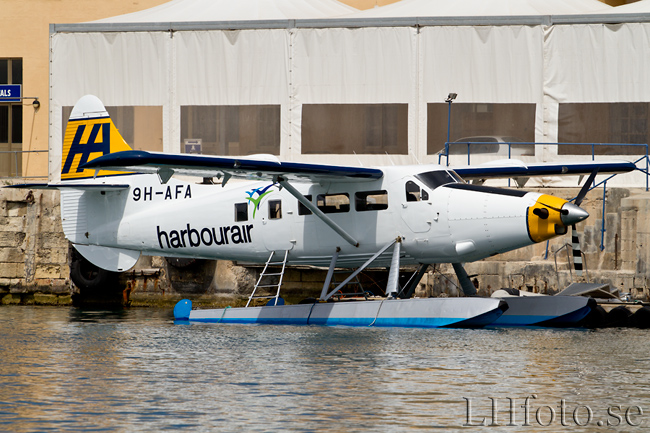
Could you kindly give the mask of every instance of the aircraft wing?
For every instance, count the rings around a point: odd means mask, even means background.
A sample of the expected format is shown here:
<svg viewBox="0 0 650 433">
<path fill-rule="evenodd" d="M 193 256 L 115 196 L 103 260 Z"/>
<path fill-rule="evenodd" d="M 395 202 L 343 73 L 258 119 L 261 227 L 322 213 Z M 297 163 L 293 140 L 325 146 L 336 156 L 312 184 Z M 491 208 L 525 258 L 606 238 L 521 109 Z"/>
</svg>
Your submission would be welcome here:
<svg viewBox="0 0 650 433">
<path fill-rule="evenodd" d="M 226 180 L 231 177 L 254 180 L 261 179 L 270 179 L 279 176 L 287 180 L 335 181 L 366 180 L 374 180 L 383 177 L 383 170 L 371 168 L 291 162 L 281 162 L 275 157 L 271 155 L 256 155 L 238 158 L 188 154 L 171 154 L 133 150 L 108 154 L 94 159 L 83 165 L 84 169 L 105 169 L 144 173 L 156 173 L 165 181 L 173 174 L 207 177 L 218 177 L 225 176 Z"/>
<path fill-rule="evenodd" d="M 637 168 L 633 162 L 623 161 L 592 161 L 584 163 L 535 163 L 527 164 L 517 160 L 501 160 L 482 165 L 474 166 L 454 167 L 454 171 L 466 180 L 482 180 L 496 178 L 517 178 L 524 179 L 537 176 L 580 175 L 584 175 L 592 173 L 596 169 L 598 169 L 598 174 L 609 174 L 630 172 Z"/>
</svg>

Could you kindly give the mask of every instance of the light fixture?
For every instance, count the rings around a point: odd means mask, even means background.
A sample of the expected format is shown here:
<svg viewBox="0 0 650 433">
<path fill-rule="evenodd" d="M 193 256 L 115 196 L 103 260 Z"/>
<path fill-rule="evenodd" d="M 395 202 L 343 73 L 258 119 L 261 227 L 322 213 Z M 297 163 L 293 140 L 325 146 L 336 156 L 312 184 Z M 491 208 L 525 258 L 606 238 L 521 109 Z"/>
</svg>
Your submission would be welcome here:
<svg viewBox="0 0 650 433">
<path fill-rule="evenodd" d="M 447 136 L 447 140 L 445 143 L 445 155 L 447 159 L 447 165 L 449 165 L 449 144 L 450 140 L 451 120 L 451 109 L 452 101 L 457 98 L 457 93 L 448 93 L 448 96 L 445 102 L 448 103 L 448 113 Z"/>
</svg>

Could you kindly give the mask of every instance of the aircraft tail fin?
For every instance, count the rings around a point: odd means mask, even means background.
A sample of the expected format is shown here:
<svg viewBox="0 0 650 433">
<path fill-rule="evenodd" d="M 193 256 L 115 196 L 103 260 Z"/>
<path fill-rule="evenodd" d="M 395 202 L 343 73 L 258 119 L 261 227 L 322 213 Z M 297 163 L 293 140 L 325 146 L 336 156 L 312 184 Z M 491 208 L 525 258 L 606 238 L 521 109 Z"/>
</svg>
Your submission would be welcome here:
<svg viewBox="0 0 650 433">
<path fill-rule="evenodd" d="M 94 95 L 85 95 L 75 105 L 71 113 L 66 129 L 63 143 L 61 169 L 61 180 L 85 179 L 97 176 L 107 176 L 122 175 L 126 173 L 104 170 L 100 170 L 97 174 L 95 170 L 79 168 L 85 163 L 100 156 L 120 151 L 133 150 L 125 141 L 112 121 L 102 102 Z"/>
</svg>

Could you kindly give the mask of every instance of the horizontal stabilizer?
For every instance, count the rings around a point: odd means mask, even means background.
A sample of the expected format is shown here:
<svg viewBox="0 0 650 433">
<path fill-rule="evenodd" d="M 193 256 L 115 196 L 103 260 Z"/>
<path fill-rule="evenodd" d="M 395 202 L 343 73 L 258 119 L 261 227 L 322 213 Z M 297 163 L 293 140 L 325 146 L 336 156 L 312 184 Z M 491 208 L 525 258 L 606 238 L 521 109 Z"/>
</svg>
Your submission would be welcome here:
<svg viewBox="0 0 650 433">
<path fill-rule="evenodd" d="M 132 268 L 140 257 L 140 251 L 92 245 L 87 245 L 73 244 L 75 248 L 83 257 L 96 266 L 109 271 L 118 272 L 122 272 Z"/>
<path fill-rule="evenodd" d="M 35 183 L 33 184 L 19 184 L 7 186 L 4 188 L 25 189 L 41 190 L 52 189 L 67 189 L 90 190 L 119 190 L 128 189 L 130 185 L 124 184 L 84 184 L 74 183 L 64 184 L 60 183 L 54 184 L 39 184 Z"/>
</svg>

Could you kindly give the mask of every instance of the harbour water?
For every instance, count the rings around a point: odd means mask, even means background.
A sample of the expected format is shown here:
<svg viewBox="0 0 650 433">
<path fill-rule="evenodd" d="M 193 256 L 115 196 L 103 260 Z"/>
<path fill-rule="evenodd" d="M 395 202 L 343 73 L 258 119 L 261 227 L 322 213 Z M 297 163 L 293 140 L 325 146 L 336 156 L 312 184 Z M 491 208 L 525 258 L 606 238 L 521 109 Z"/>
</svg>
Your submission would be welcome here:
<svg viewBox="0 0 650 433">
<path fill-rule="evenodd" d="M 384 432 L 421 430 L 446 431 L 644 431 L 650 428 L 650 331 L 633 329 L 580 330 L 576 329 L 420 329 L 174 324 L 171 311 L 158 309 L 134 309 L 117 312 L 101 312 L 55 307 L 0 306 L 0 432 L 77 431 L 81 432 L 222 431 L 361 431 Z"/>
</svg>

